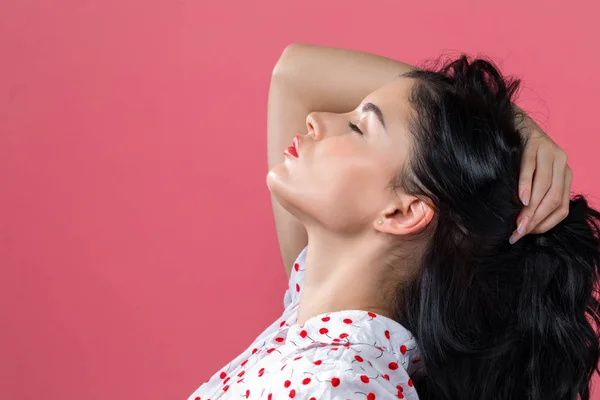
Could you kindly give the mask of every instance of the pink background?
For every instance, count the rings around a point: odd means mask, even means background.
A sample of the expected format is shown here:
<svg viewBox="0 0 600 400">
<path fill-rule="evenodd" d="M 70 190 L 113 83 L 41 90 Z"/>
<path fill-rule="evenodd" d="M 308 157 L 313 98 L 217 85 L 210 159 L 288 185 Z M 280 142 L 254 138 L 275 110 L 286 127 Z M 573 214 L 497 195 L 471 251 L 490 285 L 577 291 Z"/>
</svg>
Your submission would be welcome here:
<svg viewBox="0 0 600 400">
<path fill-rule="evenodd" d="M 236 356 L 281 312 L 286 280 L 280 256 L 266 183 L 266 112 L 269 77 L 284 46 L 292 42 L 304 42 L 369 51 L 415 64 L 449 50 L 492 56 L 507 72 L 525 79 L 520 103 L 568 153 L 574 174 L 573 191 L 586 193 L 598 207 L 598 94 L 600 90 L 600 27 L 596 2 L 521 1 L 408 1 L 292 1 L 104 0 L 2 0 L 0 7 L 0 262 L 0 392 L 5 399 L 186 399 L 203 381 Z"/>
</svg>

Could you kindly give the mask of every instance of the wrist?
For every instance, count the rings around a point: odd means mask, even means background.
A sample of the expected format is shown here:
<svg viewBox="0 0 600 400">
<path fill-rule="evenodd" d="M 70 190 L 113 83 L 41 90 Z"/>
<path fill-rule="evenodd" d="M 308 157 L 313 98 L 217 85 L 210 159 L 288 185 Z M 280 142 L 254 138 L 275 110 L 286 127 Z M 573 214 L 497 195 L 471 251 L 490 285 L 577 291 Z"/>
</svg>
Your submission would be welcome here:
<svg viewBox="0 0 600 400">
<path fill-rule="evenodd" d="M 529 137 L 533 131 L 542 131 L 533 119 L 522 109 L 514 103 L 512 103 L 513 112 L 515 125 L 516 129 L 518 130 L 522 137 Z"/>
</svg>

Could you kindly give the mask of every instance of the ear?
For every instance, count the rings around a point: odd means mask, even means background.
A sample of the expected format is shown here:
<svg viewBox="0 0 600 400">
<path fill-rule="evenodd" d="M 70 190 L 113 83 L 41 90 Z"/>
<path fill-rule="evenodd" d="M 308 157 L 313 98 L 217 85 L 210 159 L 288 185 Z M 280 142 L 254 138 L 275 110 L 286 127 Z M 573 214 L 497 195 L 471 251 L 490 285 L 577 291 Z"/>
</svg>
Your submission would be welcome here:
<svg viewBox="0 0 600 400">
<path fill-rule="evenodd" d="M 381 232 L 397 235 L 405 235 L 417 233 L 423 229 L 432 221 L 434 214 L 433 208 L 426 202 L 422 199 L 412 196 L 407 196 L 398 204 L 397 204 L 388 211 L 381 214 L 373 224 L 374 228 Z M 377 223 L 381 220 L 382 224 Z"/>
</svg>

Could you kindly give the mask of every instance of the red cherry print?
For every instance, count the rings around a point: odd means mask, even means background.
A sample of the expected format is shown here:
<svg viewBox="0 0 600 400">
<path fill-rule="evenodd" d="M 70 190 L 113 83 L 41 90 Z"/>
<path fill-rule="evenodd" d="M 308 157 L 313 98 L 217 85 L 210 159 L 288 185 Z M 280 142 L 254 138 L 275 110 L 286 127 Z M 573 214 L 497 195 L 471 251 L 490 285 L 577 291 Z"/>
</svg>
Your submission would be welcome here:
<svg viewBox="0 0 600 400">
<path fill-rule="evenodd" d="M 375 394 L 373 393 L 369 393 L 367 396 L 367 400 L 375 400 L 376 398 Z"/>
<path fill-rule="evenodd" d="M 300 264 L 296 263 L 294 265 L 295 270 L 298 271 L 299 269 L 299 265 Z"/>
<path fill-rule="evenodd" d="M 398 369 L 398 364 L 394 362 L 390 362 L 389 365 L 388 365 L 391 370 L 395 370 Z"/>
<path fill-rule="evenodd" d="M 355 359 L 359 362 L 363 362 L 363 358 L 361 356 L 357 355 L 355 355 Z"/>
<path fill-rule="evenodd" d="M 343 346 L 347 348 L 349 348 L 351 344 L 349 343 L 345 343 Z"/>
<path fill-rule="evenodd" d="M 225 384 L 229 381 L 230 377 L 227 377 L 223 382 L 223 384 Z"/>
<path fill-rule="evenodd" d="M 387 329 L 385 332 L 386 339 L 387 337 L 388 341 L 390 338 L 390 333 Z"/>
<path fill-rule="evenodd" d="M 296 394 L 296 391 L 293 389 L 292 389 L 289 394 L 290 399 L 291 398 L 294 398 Z"/>
<path fill-rule="evenodd" d="M 287 380 L 284 382 L 284 387 L 287 388 L 291 385 L 291 381 Z"/>
<path fill-rule="evenodd" d="M 408 384 L 411 388 L 413 385 L 412 381 L 410 378 L 408 381 Z"/>
<path fill-rule="evenodd" d="M 303 329 L 300 333 L 300 335 L 302 338 L 306 338 L 307 334 L 308 333 L 304 330 Z"/>
<path fill-rule="evenodd" d="M 267 354 L 269 354 L 275 350 L 275 348 L 271 348 L 267 350 Z"/>
<path fill-rule="evenodd" d="M 384 374 L 383 377 L 385 379 L 389 381 L 390 379 L 388 374 Z"/>
<path fill-rule="evenodd" d="M 331 383 L 333 387 L 337 387 L 340 383 L 340 379 L 336 377 L 332 378 L 332 379 Z"/>
<path fill-rule="evenodd" d="M 324 322 L 328 322 L 330 319 L 330 317 L 326 316 L 328 317 L 323 317 L 322 320 Z"/>
<path fill-rule="evenodd" d="M 299 284 L 296 284 L 296 291 L 299 292 L 300 290 L 300 288 Z"/>
<path fill-rule="evenodd" d="M 280 337 L 277 337 L 275 340 L 280 343 L 284 341 L 284 338 Z"/>
<path fill-rule="evenodd" d="M 246 360 L 242 362 L 241 365 L 241 366 L 245 366 L 245 364 L 249 361 L 247 360 Z"/>
<path fill-rule="evenodd" d="M 252 350 L 252 354 L 256 354 L 254 353 L 258 352 L 258 350 L 259 349 L 255 348 Z"/>
<path fill-rule="evenodd" d="M 259 370 L 258 376 L 261 377 L 262 377 L 263 373 L 264 375 L 264 370 L 266 369 L 262 368 Z"/>
<path fill-rule="evenodd" d="M 338 336 L 342 339 L 343 339 L 349 336 L 347 333 L 343 333 Z"/>
<path fill-rule="evenodd" d="M 397 385 L 396 387 L 398 391 L 403 392 L 403 387 L 401 385 Z"/>
<path fill-rule="evenodd" d="M 227 385 L 223 387 L 223 391 L 225 391 L 226 392 L 229 388 L 229 386 Z"/>
<path fill-rule="evenodd" d="M 316 398 L 314 397 L 312 397 L 308 400 L 316 400 Z"/>
<path fill-rule="evenodd" d="M 353 321 L 351 319 L 347 318 L 342 321 L 347 324 L 352 324 Z"/>
<path fill-rule="evenodd" d="M 317 360 L 315 361 L 314 362 L 315 365 L 320 365 L 322 364 L 322 360 Z"/>
<path fill-rule="evenodd" d="M 326 334 L 328 333 L 328 329 L 326 328 L 321 328 L 319 331 L 320 334 Z"/>
<path fill-rule="evenodd" d="M 286 321 L 285 320 L 280 323 L 280 327 L 283 327 L 285 325 Z"/>
<path fill-rule="evenodd" d="M 407 347 L 405 345 L 401 345 L 400 350 L 403 355 L 405 355 L 407 351 Z"/>
<path fill-rule="evenodd" d="M 404 397 L 403 393 L 399 391 L 397 395 L 399 399 L 403 399 Z"/>
<path fill-rule="evenodd" d="M 384 351 L 380 346 L 376 346 L 374 347 L 380 351 Z"/>
<path fill-rule="evenodd" d="M 199 396 L 194 399 L 196 400 L 201 400 L 201 396 L 200 398 Z"/>
<path fill-rule="evenodd" d="M 250 392 L 249 390 L 246 390 L 246 398 L 249 398 Z"/>
<path fill-rule="evenodd" d="M 332 348 L 331 351 L 336 351 L 339 349 L 337 348 Z"/>
<path fill-rule="evenodd" d="M 307 377 L 308 378 L 305 378 L 302 382 L 302 384 L 306 385 L 311 382 L 311 379 Z"/>
<path fill-rule="evenodd" d="M 272 395 L 271 392 L 268 396 L 268 400 L 272 400 Z"/>
<path fill-rule="evenodd" d="M 335 339 L 334 337 L 333 342 L 337 342 L 336 343 L 340 341 L 342 339 L 336 338 Z"/>
<path fill-rule="evenodd" d="M 244 375 L 245 371 L 241 371 L 238 375 L 240 377 L 242 377 Z"/>
<path fill-rule="evenodd" d="M 302 358 L 302 356 L 299 356 L 293 359 L 294 361 L 298 360 Z"/>
<path fill-rule="evenodd" d="M 223 379 L 228 375 L 224 372 L 221 372 L 220 377 L 222 379 Z"/>
<path fill-rule="evenodd" d="M 361 381 L 365 383 L 369 383 L 369 381 L 370 381 L 368 376 L 364 375 L 360 375 L 362 376 L 360 377 Z"/>
<path fill-rule="evenodd" d="M 368 315 L 373 318 L 376 318 L 377 315 L 376 314 L 372 312 L 368 312 Z"/>
</svg>

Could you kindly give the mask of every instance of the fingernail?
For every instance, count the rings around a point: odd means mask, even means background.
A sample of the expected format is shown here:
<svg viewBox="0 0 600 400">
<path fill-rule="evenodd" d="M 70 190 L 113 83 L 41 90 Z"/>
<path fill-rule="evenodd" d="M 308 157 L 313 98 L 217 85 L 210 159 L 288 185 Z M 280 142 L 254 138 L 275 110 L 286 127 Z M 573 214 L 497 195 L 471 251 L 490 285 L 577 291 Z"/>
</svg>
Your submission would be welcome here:
<svg viewBox="0 0 600 400">
<path fill-rule="evenodd" d="M 522 235 L 524 234 L 528 221 L 529 223 L 529 218 L 530 217 L 526 216 L 521 221 L 517 229 L 518 233 Z"/>
<path fill-rule="evenodd" d="M 523 190 L 520 197 L 522 202 L 526 207 L 529 203 L 529 199 L 528 197 L 529 195 L 529 191 L 527 190 Z"/>
<path fill-rule="evenodd" d="M 511 235 L 509 239 L 509 243 L 512 245 L 513 244 L 518 240 L 515 235 Z"/>
</svg>

